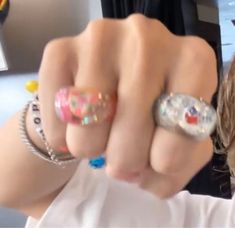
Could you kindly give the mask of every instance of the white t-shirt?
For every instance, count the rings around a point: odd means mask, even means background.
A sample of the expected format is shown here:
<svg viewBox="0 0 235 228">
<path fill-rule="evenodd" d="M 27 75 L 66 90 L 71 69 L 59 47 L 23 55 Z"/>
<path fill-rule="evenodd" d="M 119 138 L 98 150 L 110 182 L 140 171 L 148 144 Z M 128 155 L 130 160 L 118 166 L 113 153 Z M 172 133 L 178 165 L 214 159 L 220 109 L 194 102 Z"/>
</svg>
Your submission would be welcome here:
<svg viewBox="0 0 235 228">
<path fill-rule="evenodd" d="M 83 161 L 70 181 L 49 207 L 39 221 L 29 218 L 26 225 L 27 228 L 34 228 L 38 227 L 43 228 L 48 227 L 52 228 L 61 227 L 80 227 L 84 228 L 113 227 L 137 228 L 158 227 L 164 228 L 177 227 L 200 227 L 206 228 L 213 227 L 230 228 L 235 227 L 235 204 L 234 200 L 225 200 L 208 196 L 192 195 L 185 191 L 168 200 L 161 200 L 151 194 L 140 189 L 136 186 L 130 184 L 117 181 L 107 177 L 103 170 L 96 170 L 92 169 L 88 166 L 87 161 Z"/>
</svg>

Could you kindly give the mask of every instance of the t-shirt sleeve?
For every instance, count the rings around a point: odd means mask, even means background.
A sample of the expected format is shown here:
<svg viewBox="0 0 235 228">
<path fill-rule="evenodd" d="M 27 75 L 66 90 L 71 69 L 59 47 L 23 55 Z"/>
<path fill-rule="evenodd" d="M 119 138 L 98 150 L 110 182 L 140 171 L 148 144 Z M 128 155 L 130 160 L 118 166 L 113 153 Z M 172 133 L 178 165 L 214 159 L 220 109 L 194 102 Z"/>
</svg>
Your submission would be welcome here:
<svg viewBox="0 0 235 228">
<path fill-rule="evenodd" d="M 235 227 L 234 217 L 235 211 L 235 198 L 228 200 L 216 198 L 208 196 L 192 195 L 185 191 L 181 192 L 172 198 L 167 200 L 161 200 L 150 194 L 140 189 L 136 186 L 121 182 L 108 178 L 105 174 L 104 170 L 95 170 L 90 168 L 85 159 L 79 166 L 76 172 L 69 182 L 52 203 L 39 221 L 29 218 L 26 227 L 28 228 L 51 227 L 55 228 L 60 227 L 84 227 L 88 228 L 92 227 L 96 228 L 101 227 L 172 227 L 176 228 L 183 227 L 205 227 L 209 228 L 220 227 L 227 228 Z"/>
</svg>

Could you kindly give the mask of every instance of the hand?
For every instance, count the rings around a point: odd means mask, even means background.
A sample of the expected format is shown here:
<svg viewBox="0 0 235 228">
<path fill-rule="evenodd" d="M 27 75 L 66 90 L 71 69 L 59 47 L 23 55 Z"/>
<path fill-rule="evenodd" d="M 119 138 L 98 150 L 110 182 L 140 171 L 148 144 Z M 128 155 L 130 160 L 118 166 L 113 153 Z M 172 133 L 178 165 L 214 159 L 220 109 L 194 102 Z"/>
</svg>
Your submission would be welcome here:
<svg viewBox="0 0 235 228">
<path fill-rule="evenodd" d="M 137 181 L 141 187 L 153 193 L 162 198 L 168 197 L 181 190 L 192 177 L 212 156 L 212 144 L 209 138 L 199 142 L 182 135 L 171 132 L 155 125 L 152 114 L 153 103 L 162 93 L 179 92 L 202 98 L 209 103 L 217 85 L 216 68 L 216 59 L 213 51 L 206 42 L 199 38 L 193 37 L 182 37 L 176 36 L 169 32 L 165 26 L 156 20 L 147 18 L 141 15 L 133 15 L 124 20 L 112 20 L 108 19 L 91 22 L 82 34 L 75 37 L 56 40 L 49 43 L 45 50 L 40 70 L 39 93 L 44 130 L 48 141 L 53 148 L 67 145 L 71 153 L 79 158 L 94 157 L 105 152 L 107 159 L 106 173 L 112 177 L 132 182 Z M 116 111 L 113 121 L 91 126 L 82 126 L 62 123 L 56 115 L 54 107 L 55 95 L 60 88 L 66 86 L 74 86 L 80 89 L 93 88 L 103 92 L 116 93 L 118 98 Z"/>
</svg>

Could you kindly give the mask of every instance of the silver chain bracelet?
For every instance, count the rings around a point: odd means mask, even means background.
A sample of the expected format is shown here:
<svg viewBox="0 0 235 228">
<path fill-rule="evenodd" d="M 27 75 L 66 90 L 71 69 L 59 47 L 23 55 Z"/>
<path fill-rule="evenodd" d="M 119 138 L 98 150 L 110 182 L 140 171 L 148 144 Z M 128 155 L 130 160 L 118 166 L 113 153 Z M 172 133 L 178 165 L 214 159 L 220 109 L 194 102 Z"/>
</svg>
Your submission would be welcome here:
<svg viewBox="0 0 235 228">
<path fill-rule="evenodd" d="M 32 101 L 28 102 L 23 110 L 20 118 L 19 125 L 20 135 L 22 140 L 27 146 L 30 151 L 37 156 L 47 161 L 48 162 L 64 167 L 69 164 L 71 163 L 78 162 L 79 160 L 72 156 L 70 153 L 66 154 L 54 151 L 50 146 L 45 137 L 45 135 L 41 125 L 41 121 L 39 105 L 36 107 L 37 100 L 35 97 L 34 101 Z M 35 125 L 36 131 L 39 136 L 44 144 L 46 148 L 47 152 L 44 152 L 37 147 L 32 141 L 29 136 L 26 127 L 26 115 L 28 111 L 30 106 L 32 107 L 33 115 L 33 121 Z"/>
<path fill-rule="evenodd" d="M 31 101 L 27 103 L 22 111 L 22 112 L 20 116 L 19 123 L 19 130 L 21 139 L 23 143 L 27 146 L 30 151 L 31 152 L 35 155 L 48 162 L 53 163 L 54 163 L 51 159 L 48 153 L 44 152 L 37 147 L 32 141 L 29 136 L 26 127 L 26 115 L 28 111 L 29 107 L 31 103 Z"/>
</svg>

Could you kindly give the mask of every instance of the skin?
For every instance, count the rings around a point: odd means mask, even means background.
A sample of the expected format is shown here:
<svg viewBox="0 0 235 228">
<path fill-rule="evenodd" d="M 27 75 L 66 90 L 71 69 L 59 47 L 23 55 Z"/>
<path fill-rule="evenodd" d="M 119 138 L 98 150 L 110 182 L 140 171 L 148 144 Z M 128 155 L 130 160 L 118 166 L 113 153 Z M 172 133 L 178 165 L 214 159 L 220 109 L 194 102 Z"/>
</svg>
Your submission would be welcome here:
<svg viewBox="0 0 235 228">
<path fill-rule="evenodd" d="M 210 160 L 212 153 L 212 144 L 209 138 L 202 141 L 196 141 L 185 136 L 168 131 L 155 125 L 152 116 L 152 106 L 157 97 L 162 93 L 179 92 L 202 98 L 209 102 L 217 86 L 216 59 L 213 51 L 205 41 L 196 37 L 181 37 L 173 35 L 159 21 L 136 14 L 131 16 L 124 20 L 116 20 L 104 19 L 91 22 L 81 34 L 75 37 L 68 37 L 52 41 L 46 46 L 39 73 L 39 95 L 43 125 L 47 140 L 54 149 L 67 145 L 71 153 L 78 158 L 94 157 L 105 152 L 107 157 L 106 173 L 111 177 L 130 182 L 136 182 L 142 188 L 161 198 L 167 198 L 181 190 L 206 162 Z M 61 190 L 75 171 L 76 167 L 69 167 L 64 171 L 43 161 L 28 153 L 27 148 L 21 143 L 17 129 L 17 115 L 4 125 L 0 130 L 1 135 L 9 134 L 9 139 L 0 142 L 0 154 L 6 158 L 0 161 L 0 167 L 4 171 L 0 173 L 0 182 L 4 184 L 4 188 L 0 190 L 0 204 L 19 209 L 29 215 L 39 218 L 54 198 Z M 118 99 L 116 112 L 113 121 L 86 127 L 63 123 L 56 116 L 54 108 L 54 98 L 56 93 L 60 88 L 67 86 L 74 86 L 81 89 L 88 88 L 95 88 L 102 92 L 117 93 Z M 27 127 L 31 138 L 39 147 L 44 148 L 34 130 L 28 113 Z M 14 146 L 10 142 L 14 141 Z"/>
</svg>

